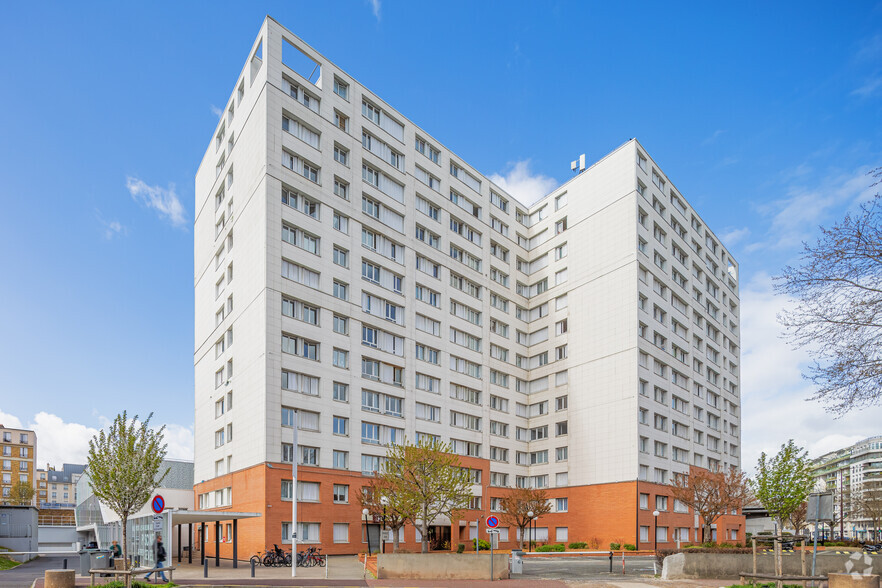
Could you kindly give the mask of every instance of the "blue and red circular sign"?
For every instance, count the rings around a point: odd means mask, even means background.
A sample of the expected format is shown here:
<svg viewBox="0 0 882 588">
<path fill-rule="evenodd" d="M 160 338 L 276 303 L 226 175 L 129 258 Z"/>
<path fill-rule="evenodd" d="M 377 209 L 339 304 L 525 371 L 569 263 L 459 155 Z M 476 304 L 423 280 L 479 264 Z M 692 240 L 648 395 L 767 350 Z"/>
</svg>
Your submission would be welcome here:
<svg viewBox="0 0 882 588">
<path fill-rule="evenodd" d="M 491 528 L 495 528 L 498 526 L 499 522 L 496 516 L 489 516 L 486 522 L 488 527 Z"/>
<path fill-rule="evenodd" d="M 153 499 L 151 503 L 152 510 L 157 514 L 160 514 L 164 510 L 165 504 L 164 498 L 160 495 L 156 495 Z"/>
</svg>

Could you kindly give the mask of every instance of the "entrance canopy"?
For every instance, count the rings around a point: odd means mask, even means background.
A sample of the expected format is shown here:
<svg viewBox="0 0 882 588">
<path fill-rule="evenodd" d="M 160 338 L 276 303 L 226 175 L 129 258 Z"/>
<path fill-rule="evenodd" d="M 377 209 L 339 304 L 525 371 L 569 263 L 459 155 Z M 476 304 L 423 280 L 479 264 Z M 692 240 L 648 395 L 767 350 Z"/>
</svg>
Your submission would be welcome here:
<svg viewBox="0 0 882 588">
<path fill-rule="evenodd" d="M 218 522 L 260 517 L 261 513 L 224 511 L 208 511 L 170 510 L 165 512 L 171 515 L 172 525 L 191 524 Z"/>
</svg>

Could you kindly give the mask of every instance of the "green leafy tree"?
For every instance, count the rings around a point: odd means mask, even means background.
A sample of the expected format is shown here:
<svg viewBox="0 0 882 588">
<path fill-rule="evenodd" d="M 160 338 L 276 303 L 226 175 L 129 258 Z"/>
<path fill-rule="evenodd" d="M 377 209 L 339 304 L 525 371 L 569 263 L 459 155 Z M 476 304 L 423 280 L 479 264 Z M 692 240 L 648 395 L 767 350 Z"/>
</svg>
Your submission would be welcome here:
<svg viewBox="0 0 882 588">
<path fill-rule="evenodd" d="M 458 456 L 450 452 L 450 446 L 434 439 L 428 440 L 424 438 L 415 444 L 406 441 L 402 444 L 391 445 L 388 449 L 386 459 L 377 477 L 388 494 L 389 501 L 405 520 L 421 530 L 421 553 L 428 553 L 428 528 L 438 517 L 445 516 L 453 520 L 455 513 L 468 508 L 471 497 L 471 479 L 468 469 L 461 466 Z"/>
<path fill-rule="evenodd" d="M 882 386 L 882 195 L 877 194 L 875 198 L 831 228 L 821 228 L 821 235 L 815 244 L 805 244 L 799 265 L 786 267 L 776 281 L 776 290 L 795 300 L 796 307 L 780 315 L 779 320 L 786 329 L 791 344 L 807 350 L 815 360 L 805 376 L 818 387 L 813 399 L 823 401 L 832 412 L 842 415 L 852 409 L 880 403 Z M 875 168 L 870 174 L 878 180 L 882 177 L 882 168 Z"/>
<path fill-rule="evenodd" d="M 118 515 L 121 520 L 123 536 L 122 544 L 124 561 L 128 561 L 127 522 L 128 518 L 143 507 L 168 473 L 168 469 L 160 475 L 160 468 L 167 451 L 167 445 L 163 442 L 165 425 L 156 430 L 148 428 L 152 413 L 143 421 L 139 422 L 136 414 L 130 422 L 125 411 L 117 416 L 107 432 L 102 430 L 90 440 L 86 469 L 89 476 L 89 483 L 96 498 Z"/>
<path fill-rule="evenodd" d="M 29 482 L 20 481 L 14 485 L 11 490 L 11 499 L 15 504 L 24 506 L 31 504 L 35 493 L 35 489 Z"/>
<path fill-rule="evenodd" d="M 783 532 L 784 524 L 801 506 L 813 488 L 815 483 L 806 452 L 791 439 L 780 450 L 775 456 L 770 459 L 764 451 L 759 458 L 756 478 L 752 482 L 756 497 L 778 525 L 779 530 Z"/>
<path fill-rule="evenodd" d="M 540 488 L 516 488 L 500 500 L 500 506 L 503 513 L 503 519 L 519 529 L 519 548 L 523 551 L 524 531 L 530 524 L 532 520 L 528 513 L 533 512 L 533 519 L 552 511 L 546 491 Z"/>
</svg>

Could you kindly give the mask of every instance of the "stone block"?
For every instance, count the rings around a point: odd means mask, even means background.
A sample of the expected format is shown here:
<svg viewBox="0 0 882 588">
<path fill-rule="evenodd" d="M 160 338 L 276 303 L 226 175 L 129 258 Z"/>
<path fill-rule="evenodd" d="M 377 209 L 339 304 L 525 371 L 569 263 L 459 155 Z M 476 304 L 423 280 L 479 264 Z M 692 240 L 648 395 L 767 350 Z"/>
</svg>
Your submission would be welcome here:
<svg viewBox="0 0 882 588">
<path fill-rule="evenodd" d="M 880 576 L 876 575 L 850 574 L 844 574 L 832 573 L 828 575 L 828 584 L 829 588 L 880 588 Z"/>
<path fill-rule="evenodd" d="M 75 570 L 46 570 L 44 576 L 44 588 L 75 588 Z"/>
</svg>

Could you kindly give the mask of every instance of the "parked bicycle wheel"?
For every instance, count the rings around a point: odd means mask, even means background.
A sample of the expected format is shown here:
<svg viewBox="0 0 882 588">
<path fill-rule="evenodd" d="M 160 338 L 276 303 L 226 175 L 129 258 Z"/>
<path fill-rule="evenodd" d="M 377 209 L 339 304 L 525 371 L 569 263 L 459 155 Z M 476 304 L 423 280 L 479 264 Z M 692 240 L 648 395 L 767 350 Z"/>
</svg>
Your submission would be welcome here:
<svg viewBox="0 0 882 588">
<path fill-rule="evenodd" d="M 272 567 L 274 564 L 274 559 L 273 554 L 269 553 L 264 556 L 263 561 L 263 565 L 266 567 Z"/>
<path fill-rule="evenodd" d="M 250 558 L 250 562 L 254 565 L 256 566 L 260 566 L 262 564 L 262 560 L 261 559 L 258 555 L 255 555 Z"/>
</svg>

